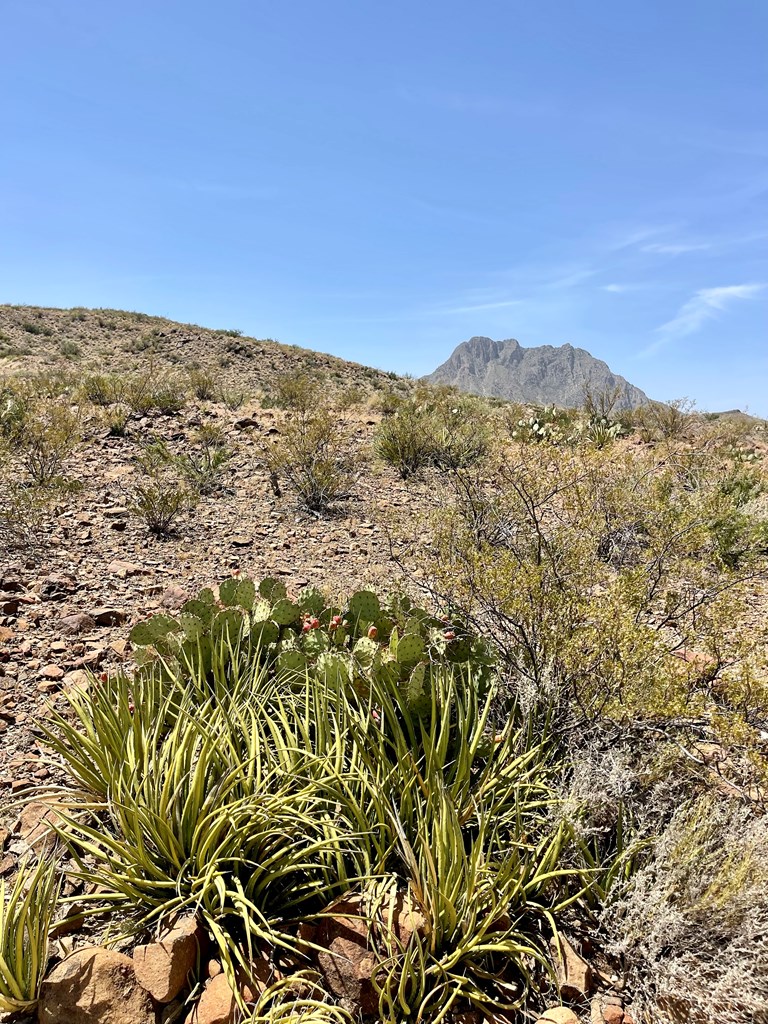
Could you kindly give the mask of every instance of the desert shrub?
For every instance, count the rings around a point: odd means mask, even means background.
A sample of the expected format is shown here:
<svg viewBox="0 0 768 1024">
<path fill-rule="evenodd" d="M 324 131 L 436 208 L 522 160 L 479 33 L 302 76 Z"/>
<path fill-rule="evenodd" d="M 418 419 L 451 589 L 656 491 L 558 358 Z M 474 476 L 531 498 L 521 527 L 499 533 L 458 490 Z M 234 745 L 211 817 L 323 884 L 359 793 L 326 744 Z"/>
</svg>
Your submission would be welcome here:
<svg viewBox="0 0 768 1024">
<path fill-rule="evenodd" d="M 180 411 L 185 407 L 187 399 L 186 393 L 180 382 L 172 379 L 167 379 L 160 382 L 151 392 L 152 408 L 165 415 L 171 415 Z"/>
<path fill-rule="evenodd" d="M 124 389 L 124 380 L 116 375 L 98 374 L 91 374 L 84 380 L 81 390 L 82 396 L 93 404 L 102 407 L 108 407 L 114 403 L 122 400 Z"/>
<path fill-rule="evenodd" d="M 755 576 L 765 574 L 766 524 L 744 514 L 720 488 L 723 469 L 712 466 L 701 486 L 693 489 L 678 465 L 664 457 L 526 444 L 494 466 L 487 478 L 462 473 L 451 482 L 452 500 L 438 517 L 435 533 L 436 562 L 431 572 L 432 584 L 493 636 L 522 687 L 572 694 L 585 712 L 616 717 L 692 721 L 716 708 L 727 692 L 740 708 L 724 715 L 735 729 L 745 713 L 739 695 L 748 677 L 758 649 L 734 636 L 728 627 Z M 681 662 L 675 652 L 699 651 L 698 662 Z M 753 729 L 758 727 L 760 701 L 752 707 Z"/>
<path fill-rule="evenodd" d="M 327 512 L 348 490 L 352 477 L 353 460 L 344 426 L 332 411 L 322 390 L 320 378 L 307 374 L 279 376 L 274 383 L 275 403 L 286 411 L 286 417 L 276 441 L 265 443 L 262 449 L 264 462 L 270 474 L 273 490 L 278 494 L 281 480 L 285 480 L 304 507 L 313 512 Z"/>
<path fill-rule="evenodd" d="M 52 491 L 50 487 L 27 486 L 19 482 L 12 466 L 0 459 L 0 551 L 28 548 L 39 544 L 52 498 Z"/>
<path fill-rule="evenodd" d="M 454 470 L 470 468 L 483 460 L 489 454 L 490 438 L 487 418 L 470 399 L 452 398 L 447 402 L 442 402 L 434 408 L 432 419 L 432 435 L 433 447 L 431 457 L 432 464 L 442 470 Z"/>
<path fill-rule="evenodd" d="M 20 865 L 13 884 L 7 893 L 5 880 L 0 880 L 0 1012 L 13 1014 L 30 1012 L 36 1005 L 49 957 L 48 938 L 54 919 L 61 890 L 57 863 L 53 860 L 41 860 L 34 868 L 27 862 Z"/>
<path fill-rule="evenodd" d="M 127 493 L 129 511 L 144 522 L 150 532 L 159 536 L 168 536 L 174 532 L 179 520 L 193 508 L 195 503 L 194 495 L 180 484 L 178 478 L 171 474 L 156 472 L 150 476 L 135 482 L 131 485 Z"/>
<path fill-rule="evenodd" d="M 682 398 L 666 402 L 650 402 L 636 412 L 636 426 L 645 441 L 662 440 L 671 441 L 688 437 L 699 421 L 694 412 L 694 404 L 690 399 Z"/>
<path fill-rule="evenodd" d="M 211 494 L 219 488 L 223 471 L 234 454 L 221 427 L 211 424 L 205 424 L 196 431 L 180 453 L 175 454 L 166 442 L 156 439 L 144 445 L 138 461 L 142 468 L 151 475 L 161 470 L 174 474 L 184 481 L 196 494 Z"/>
<path fill-rule="evenodd" d="M 66 358 L 75 358 L 81 354 L 81 348 L 77 343 L 71 340 L 62 340 L 59 345 L 59 353 Z"/>
<path fill-rule="evenodd" d="M 129 405 L 122 403 L 116 403 L 104 410 L 103 417 L 103 422 L 107 429 L 109 436 L 114 437 L 125 437 L 128 431 L 128 424 L 132 415 L 132 411 Z"/>
<path fill-rule="evenodd" d="M 488 418 L 478 400 L 459 395 L 451 388 L 431 388 L 422 386 L 416 389 L 411 398 L 400 398 L 395 411 L 381 422 L 375 435 L 374 450 L 380 459 L 395 468 L 404 480 L 428 466 L 433 466 L 441 470 L 457 470 L 475 465 L 488 455 L 490 440 Z"/>
<path fill-rule="evenodd" d="M 400 391 L 393 387 L 383 387 L 381 391 L 376 395 L 373 407 L 385 417 L 393 415 L 400 407 L 404 399 L 404 395 Z"/>
<path fill-rule="evenodd" d="M 235 411 L 241 408 L 249 398 L 248 392 L 243 389 L 235 387 L 221 387 L 218 394 L 218 398 L 230 411 Z"/>
<path fill-rule="evenodd" d="M 614 385 L 597 386 L 590 380 L 585 383 L 583 390 L 583 411 L 589 421 L 611 420 L 622 391 L 621 387 L 618 383 Z"/>
<path fill-rule="evenodd" d="M 198 499 L 197 494 L 183 477 L 178 464 L 165 442 L 157 438 L 142 445 L 141 450 L 133 459 L 137 472 L 135 478 L 126 490 L 127 505 L 131 513 L 142 520 L 150 532 L 158 536 L 168 536 L 174 533 L 179 520 L 193 509 Z"/>
<path fill-rule="evenodd" d="M 402 479 L 407 479 L 431 464 L 434 448 L 433 427 L 426 414 L 411 405 L 403 405 L 395 413 L 384 419 L 377 429 L 374 444 L 375 454 L 383 461 L 397 470 Z"/>
<path fill-rule="evenodd" d="M 36 484 L 41 486 L 49 485 L 62 476 L 64 461 L 79 441 L 80 418 L 77 410 L 61 403 L 29 404 L 22 427 L 11 439 L 13 449 L 22 465 Z"/>
<path fill-rule="evenodd" d="M 614 952 L 622 957 L 638 1011 L 661 1024 L 674 1024 L 683 1019 L 707 1022 L 725 1020 L 746 1024 L 768 1016 L 768 908 L 765 897 L 768 875 L 768 831 L 764 820 L 740 802 L 707 795 L 683 803 L 655 842 L 654 856 L 602 914 L 602 925 Z"/>
<path fill-rule="evenodd" d="M 204 401 L 210 401 L 216 399 L 217 389 L 217 385 L 214 376 L 208 371 L 201 369 L 190 369 L 188 372 L 188 383 L 193 395 L 199 400 Z"/>
<path fill-rule="evenodd" d="M 264 458 L 269 471 L 275 481 L 285 480 L 304 506 L 312 512 L 327 512 L 338 499 L 344 496 L 351 483 L 352 460 L 344 432 L 336 418 L 328 410 L 320 410 L 308 416 L 295 416 L 283 425 L 278 441 L 264 448 Z"/>
<path fill-rule="evenodd" d="M 589 883 L 579 869 L 563 865 L 571 827 L 551 813 L 558 800 L 554 787 L 561 768 L 547 735 L 546 720 L 515 705 L 499 705 L 498 681 L 487 647 L 458 619 L 434 617 L 399 597 L 383 603 L 373 592 L 360 591 L 336 607 L 311 587 L 291 601 L 280 582 L 232 579 L 186 603 L 177 618 L 159 614 L 130 633 L 139 667 L 131 677 L 120 672 L 87 689 L 69 691 L 67 713 L 51 711 L 43 731 L 73 780 L 58 830 L 74 860 L 73 877 L 88 884 L 82 901 L 93 913 L 115 913 L 122 929 L 141 929 L 194 905 L 229 974 L 250 972 L 254 946 L 267 947 L 288 973 L 303 946 L 299 926 L 321 923 L 342 894 L 369 926 L 380 1021 L 439 1021 L 458 1000 L 475 1010 L 528 1007 L 548 980 L 546 936 L 564 908 Z M 421 923 L 402 941 L 392 927 L 394 906 L 411 907 Z"/>
<path fill-rule="evenodd" d="M 277 407 L 285 410 L 296 416 L 307 417 L 326 404 L 322 380 L 318 375 L 304 372 L 295 374 L 281 374 L 273 380 L 271 389 L 273 396 L 274 403 Z"/>
<path fill-rule="evenodd" d="M 47 326 L 29 321 L 22 322 L 22 328 L 24 331 L 33 335 L 52 336 L 53 334 L 53 330 Z"/>
</svg>

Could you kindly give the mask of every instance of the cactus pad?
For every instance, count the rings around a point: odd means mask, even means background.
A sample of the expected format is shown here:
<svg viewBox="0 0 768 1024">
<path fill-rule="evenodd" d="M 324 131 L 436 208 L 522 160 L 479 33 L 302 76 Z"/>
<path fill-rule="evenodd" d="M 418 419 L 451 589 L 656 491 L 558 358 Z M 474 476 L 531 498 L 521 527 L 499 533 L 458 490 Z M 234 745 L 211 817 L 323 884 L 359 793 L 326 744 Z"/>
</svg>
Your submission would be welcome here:
<svg viewBox="0 0 768 1024">
<path fill-rule="evenodd" d="M 258 590 L 261 597 L 273 603 L 285 599 L 287 595 L 287 591 L 283 583 L 271 577 L 267 577 L 260 582 Z"/>
<path fill-rule="evenodd" d="M 292 602 L 284 598 L 277 601 L 271 611 L 271 618 L 280 625 L 289 625 L 294 622 L 299 618 L 300 612 L 298 606 Z"/>
<path fill-rule="evenodd" d="M 399 662 L 407 664 L 420 661 L 425 656 L 425 645 L 423 639 L 419 636 L 412 633 L 408 633 L 399 639 L 396 650 L 396 657 Z"/>
<path fill-rule="evenodd" d="M 362 619 L 369 622 L 373 622 L 381 616 L 381 608 L 377 595 L 370 591 L 358 591 L 351 598 L 349 602 L 349 614 L 355 618 Z"/>
</svg>

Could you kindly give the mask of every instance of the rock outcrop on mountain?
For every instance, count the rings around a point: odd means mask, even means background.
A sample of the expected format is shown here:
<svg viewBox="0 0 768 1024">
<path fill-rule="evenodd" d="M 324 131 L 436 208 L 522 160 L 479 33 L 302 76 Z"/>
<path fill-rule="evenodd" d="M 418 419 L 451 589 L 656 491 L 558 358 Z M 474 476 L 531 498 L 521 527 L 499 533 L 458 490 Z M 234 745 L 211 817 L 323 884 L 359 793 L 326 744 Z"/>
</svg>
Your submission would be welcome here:
<svg viewBox="0 0 768 1024">
<path fill-rule="evenodd" d="M 634 409 L 650 401 L 646 395 L 619 375 L 613 373 L 605 362 L 594 357 L 588 351 L 566 344 L 560 347 L 546 346 L 526 348 L 513 339 L 498 341 L 485 337 L 473 337 L 456 348 L 448 360 L 425 379 L 430 382 L 454 385 L 463 391 L 486 396 L 493 396 L 524 403 L 553 404 L 563 407 L 579 407 L 584 404 L 585 388 L 589 387 L 595 394 L 618 388 L 617 410 Z"/>
</svg>

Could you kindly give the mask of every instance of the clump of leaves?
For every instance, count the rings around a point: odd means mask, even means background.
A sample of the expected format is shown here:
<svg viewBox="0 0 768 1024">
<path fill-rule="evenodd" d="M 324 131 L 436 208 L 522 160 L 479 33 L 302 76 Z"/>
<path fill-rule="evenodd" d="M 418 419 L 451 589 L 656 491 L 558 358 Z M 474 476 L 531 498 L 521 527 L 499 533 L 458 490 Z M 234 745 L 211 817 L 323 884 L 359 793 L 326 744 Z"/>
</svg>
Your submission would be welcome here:
<svg viewBox="0 0 768 1024">
<path fill-rule="evenodd" d="M 56 911 L 61 889 L 57 862 L 41 860 L 34 868 L 27 863 L 20 864 L 14 883 L 8 892 L 4 878 L 0 880 L 0 1011 L 7 1013 L 27 1013 L 35 1008 L 48 960 L 48 938 Z"/>
</svg>

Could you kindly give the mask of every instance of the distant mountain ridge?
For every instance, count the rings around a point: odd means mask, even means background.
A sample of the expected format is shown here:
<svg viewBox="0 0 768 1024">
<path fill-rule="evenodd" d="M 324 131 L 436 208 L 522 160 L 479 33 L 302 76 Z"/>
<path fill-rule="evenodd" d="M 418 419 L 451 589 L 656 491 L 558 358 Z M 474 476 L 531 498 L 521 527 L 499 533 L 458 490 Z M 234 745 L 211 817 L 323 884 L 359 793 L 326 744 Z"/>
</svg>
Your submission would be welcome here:
<svg viewBox="0 0 768 1024">
<path fill-rule="evenodd" d="M 525 348 L 515 339 L 496 341 L 486 337 L 476 336 L 457 346 L 449 358 L 425 379 L 431 383 L 451 384 L 464 391 L 480 395 L 497 397 L 524 403 L 553 404 L 564 407 L 583 406 L 585 385 L 598 392 L 618 387 L 619 393 L 615 408 L 619 410 L 633 409 L 650 402 L 643 391 L 628 382 L 624 377 L 613 373 L 605 362 L 594 357 L 588 351 L 566 344 L 557 348 L 549 345 Z"/>
</svg>

